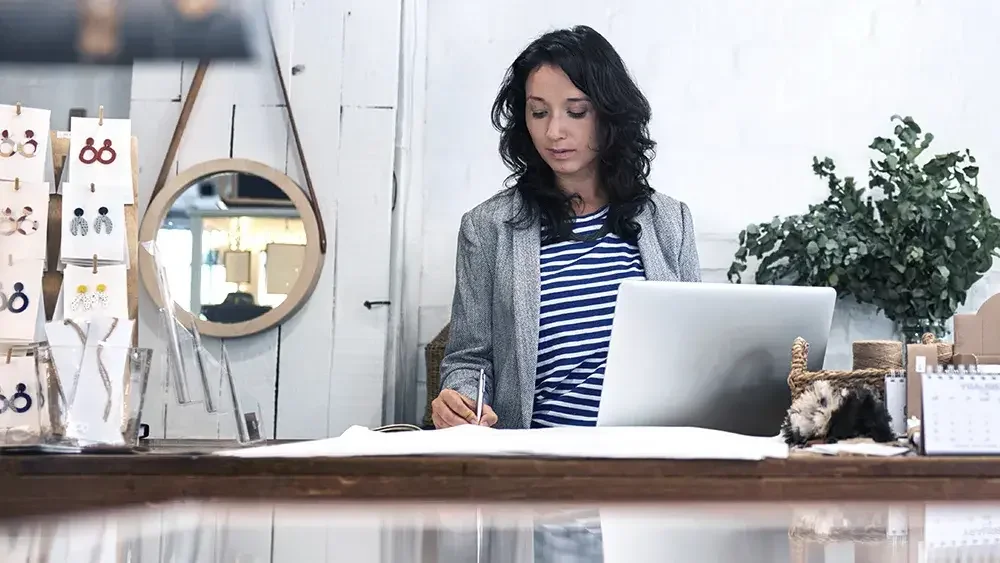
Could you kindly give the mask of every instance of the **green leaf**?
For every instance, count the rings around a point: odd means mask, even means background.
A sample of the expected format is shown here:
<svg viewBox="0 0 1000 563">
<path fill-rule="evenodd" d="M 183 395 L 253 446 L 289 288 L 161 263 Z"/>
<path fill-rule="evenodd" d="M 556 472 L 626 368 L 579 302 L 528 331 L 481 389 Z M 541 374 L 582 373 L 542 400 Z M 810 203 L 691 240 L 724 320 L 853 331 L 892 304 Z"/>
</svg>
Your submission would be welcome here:
<svg viewBox="0 0 1000 563">
<path fill-rule="evenodd" d="M 810 241 L 807 246 L 806 250 L 809 255 L 813 256 L 819 253 L 819 245 L 814 241 Z"/>
<path fill-rule="evenodd" d="M 956 249 L 956 245 L 954 239 L 950 236 L 945 236 L 944 239 L 945 247 L 949 250 L 954 250 Z"/>
</svg>

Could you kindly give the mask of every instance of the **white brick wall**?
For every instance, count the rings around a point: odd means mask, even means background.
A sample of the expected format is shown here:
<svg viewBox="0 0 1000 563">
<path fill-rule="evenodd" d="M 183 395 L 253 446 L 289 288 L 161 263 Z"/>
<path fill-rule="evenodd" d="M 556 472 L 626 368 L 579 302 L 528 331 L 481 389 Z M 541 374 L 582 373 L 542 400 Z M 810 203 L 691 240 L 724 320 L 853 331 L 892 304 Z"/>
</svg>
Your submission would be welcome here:
<svg viewBox="0 0 1000 563">
<path fill-rule="evenodd" d="M 656 188 L 689 203 L 694 214 L 706 281 L 724 281 L 739 230 L 748 223 L 799 212 L 824 196 L 824 185 L 810 170 L 812 156 L 832 156 L 841 172 L 865 179 L 870 154 L 866 147 L 875 135 L 891 135 L 890 115 L 909 114 L 937 137 L 933 148 L 943 151 L 970 148 L 982 164 L 981 185 L 989 197 L 1000 192 L 994 179 L 1000 178 L 1000 119 L 995 100 L 1000 81 L 991 69 L 1000 43 L 992 23 L 1000 17 L 1000 4 L 989 0 L 855 0 L 844 2 L 785 0 L 762 3 L 745 0 L 675 0 L 659 4 L 643 0 L 552 0 L 542 3 L 517 0 L 490 3 L 436 0 L 429 3 L 423 179 L 423 242 L 418 339 L 423 346 L 447 321 L 453 283 L 456 236 L 461 214 L 499 189 L 506 172 L 496 154 L 496 135 L 488 121 L 489 106 L 506 67 L 530 38 L 549 28 L 585 23 L 604 33 L 622 55 L 654 107 L 653 136 L 660 144 L 651 179 Z M 892 336 L 891 324 L 862 308 L 845 304 L 837 310 L 827 359 L 829 368 L 849 367 L 851 340 Z M 997 273 L 978 284 L 968 304 L 975 307 L 1000 287 Z M 417 398 L 417 417 L 423 412 L 423 395 Z"/>
</svg>

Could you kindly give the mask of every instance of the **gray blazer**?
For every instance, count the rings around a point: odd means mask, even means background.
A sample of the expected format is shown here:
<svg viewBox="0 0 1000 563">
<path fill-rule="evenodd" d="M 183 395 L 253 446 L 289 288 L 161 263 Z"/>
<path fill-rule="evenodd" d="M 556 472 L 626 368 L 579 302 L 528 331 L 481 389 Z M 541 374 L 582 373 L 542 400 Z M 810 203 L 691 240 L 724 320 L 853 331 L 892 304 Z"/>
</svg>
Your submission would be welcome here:
<svg viewBox="0 0 1000 563">
<path fill-rule="evenodd" d="M 540 256 L 540 228 L 514 228 L 505 223 L 519 211 L 520 196 L 512 191 L 503 191 L 462 216 L 458 240 L 456 274 L 449 339 L 441 366 L 441 389 L 452 389 L 472 399 L 477 398 L 479 371 L 485 369 L 486 387 L 484 402 L 492 407 L 498 416 L 497 428 L 528 428 L 533 412 L 539 326 Z M 700 281 L 700 268 L 690 210 L 685 204 L 658 192 L 637 219 L 641 227 L 639 246 L 647 280 Z"/>
</svg>

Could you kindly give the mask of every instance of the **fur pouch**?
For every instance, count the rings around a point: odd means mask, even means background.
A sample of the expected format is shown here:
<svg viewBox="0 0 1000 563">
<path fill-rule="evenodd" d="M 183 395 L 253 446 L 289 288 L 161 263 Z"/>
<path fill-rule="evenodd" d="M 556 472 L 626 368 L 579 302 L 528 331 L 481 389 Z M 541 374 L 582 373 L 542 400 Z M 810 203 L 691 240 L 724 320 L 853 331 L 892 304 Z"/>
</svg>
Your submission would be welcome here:
<svg viewBox="0 0 1000 563">
<path fill-rule="evenodd" d="M 829 382 L 821 380 L 813 383 L 794 400 L 782 425 L 782 435 L 787 444 L 794 446 L 805 446 L 809 441 L 822 440 L 828 443 L 855 438 L 869 438 L 876 442 L 891 442 L 896 438 L 891 428 L 891 417 L 883 401 L 874 390 L 866 386 L 835 390 Z"/>
</svg>

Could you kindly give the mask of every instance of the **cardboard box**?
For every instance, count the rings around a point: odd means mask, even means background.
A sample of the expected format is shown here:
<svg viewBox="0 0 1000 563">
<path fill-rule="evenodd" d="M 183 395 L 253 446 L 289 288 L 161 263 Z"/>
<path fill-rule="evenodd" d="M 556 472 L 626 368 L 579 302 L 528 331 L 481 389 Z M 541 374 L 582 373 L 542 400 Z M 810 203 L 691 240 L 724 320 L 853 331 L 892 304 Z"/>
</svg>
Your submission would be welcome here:
<svg viewBox="0 0 1000 563">
<path fill-rule="evenodd" d="M 954 329 L 955 339 L 953 364 L 958 365 L 1000 364 L 1000 293 L 986 300 L 976 313 L 968 314 L 957 314 L 954 318 Z"/>
</svg>

